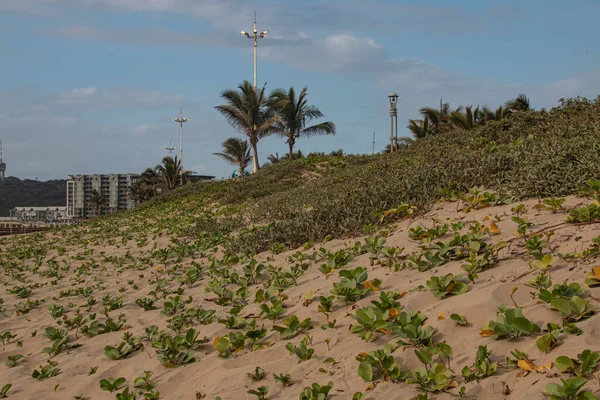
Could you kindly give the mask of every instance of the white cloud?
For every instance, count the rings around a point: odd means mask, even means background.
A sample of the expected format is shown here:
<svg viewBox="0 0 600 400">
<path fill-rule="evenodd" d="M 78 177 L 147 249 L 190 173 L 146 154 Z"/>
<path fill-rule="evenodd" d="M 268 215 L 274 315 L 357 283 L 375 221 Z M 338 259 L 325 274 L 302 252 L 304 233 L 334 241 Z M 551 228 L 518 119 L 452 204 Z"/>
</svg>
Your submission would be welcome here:
<svg viewBox="0 0 600 400">
<path fill-rule="evenodd" d="M 135 127 L 132 131 L 133 136 L 138 137 L 149 136 L 150 132 L 155 130 L 159 127 L 158 126 L 154 124 L 143 124 Z"/>
<path fill-rule="evenodd" d="M 183 99 L 181 95 L 164 93 L 160 91 L 147 89 L 135 88 L 108 88 L 98 89 L 95 87 L 89 87 L 85 88 L 78 88 L 63 92 L 52 99 L 47 99 L 46 102 L 52 101 L 59 105 L 69 106 L 92 107 L 95 109 L 139 109 L 154 108 L 166 106 L 171 106 L 176 107 L 180 105 Z"/>
</svg>

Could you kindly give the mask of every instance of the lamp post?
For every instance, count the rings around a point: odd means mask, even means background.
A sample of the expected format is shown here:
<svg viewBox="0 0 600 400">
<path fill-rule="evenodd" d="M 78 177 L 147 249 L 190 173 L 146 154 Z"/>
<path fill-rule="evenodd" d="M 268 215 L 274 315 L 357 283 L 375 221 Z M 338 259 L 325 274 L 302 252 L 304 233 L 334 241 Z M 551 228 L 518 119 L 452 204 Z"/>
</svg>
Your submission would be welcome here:
<svg viewBox="0 0 600 400">
<path fill-rule="evenodd" d="M 172 146 L 171 141 L 171 139 L 169 145 L 169 146 L 165 148 L 165 149 L 169 151 L 169 155 L 172 156 L 172 151 L 176 149 Z"/>
<path fill-rule="evenodd" d="M 397 149 L 398 134 L 397 119 L 397 102 L 398 96 L 394 91 L 388 96 L 390 104 L 390 119 L 391 123 L 390 128 L 390 152 L 395 152 Z M 395 124 L 395 133 L 394 130 L 394 122 Z"/>
<path fill-rule="evenodd" d="M 259 34 L 257 29 L 256 14 L 255 10 L 254 17 L 254 27 L 252 35 L 244 31 L 241 31 L 241 35 L 245 36 L 249 39 L 252 39 L 254 42 L 254 71 L 253 84 L 254 90 L 256 93 L 257 83 L 257 53 L 258 39 L 261 39 L 268 35 L 268 31 L 263 31 Z"/>
<path fill-rule="evenodd" d="M 179 162 L 180 168 L 181 182 L 183 185 L 183 175 L 182 154 L 182 136 L 183 124 L 189 121 L 189 119 L 188 118 L 184 118 L 182 113 L 182 109 L 181 108 L 180 116 L 172 120 L 180 124 L 180 157 Z"/>
</svg>

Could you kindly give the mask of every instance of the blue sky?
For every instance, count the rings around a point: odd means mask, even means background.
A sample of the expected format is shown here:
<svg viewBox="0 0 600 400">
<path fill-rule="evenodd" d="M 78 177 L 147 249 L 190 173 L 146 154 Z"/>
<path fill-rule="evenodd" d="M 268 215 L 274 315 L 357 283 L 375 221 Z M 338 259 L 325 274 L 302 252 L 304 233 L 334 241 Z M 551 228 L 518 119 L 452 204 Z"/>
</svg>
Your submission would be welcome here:
<svg viewBox="0 0 600 400">
<path fill-rule="evenodd" d="M 302 152 L 343 149 L 348 153 L 370 153 L 372 133 L 376 132 L 376 150 L 382 150 L 389 135 L 388 92 L 399 93 L 399 135 L 407 135 L 406 120 L 418 117 L 419 107 L 438 104 L 440 97 L 454 105 L 464 104 L 498 105 L 524 91 L 536 108 L 555 106 L 559 98 L 580 95 L 593 98 L 600 94 L 600 51 L 597 44 L 599 1 L 452 1 L 336 0 L 332 1 L 144 0 L 0 0 L 0 129 L 8 175 L 24 178 L 54 179 L 77 173 L 138 172 L 161 161 L 170 140 L 178 147 L 178 125 L 171 121 L 182 105 L 190 122 L 184 126 L 184 166 L 199 173 L 227 177 L 234 168 L 213 155 L 225 138 L 238 135 L 213 108 L 221 103 L 220 92 L 252 78 L 252 42 L 239 35 L 239 30 L 252 30 L 253 10 L 258 12 L 258 30 L 268 29 L 271 35 L 259 43 L 259 83 L 267 82 L 267 89 L 308 86 L 308 99 L 338 126 L 338 135 L 299 141 Z M 282 138 L 272 137 L 258 143 L 261 163 L 272 153 L 284 154 L 287 148 Z"/>
</svg>

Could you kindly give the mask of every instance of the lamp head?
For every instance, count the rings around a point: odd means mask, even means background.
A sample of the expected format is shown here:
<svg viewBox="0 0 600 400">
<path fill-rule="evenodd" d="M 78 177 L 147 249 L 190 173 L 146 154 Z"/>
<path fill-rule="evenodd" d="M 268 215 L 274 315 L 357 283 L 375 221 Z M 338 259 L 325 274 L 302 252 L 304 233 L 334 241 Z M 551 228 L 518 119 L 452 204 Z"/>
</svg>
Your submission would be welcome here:
<svg viewBox="0 0 600 400">
<path fill-rule="evenodd" d="M 393 92 L 387 97 L 389 98 L 390 106 L 393 109 L 395 109 L 397 104 L 397 100 L 399 96 L 394 92 Z"/>
<path fill-rule="evenodd" d="M 263 38 L 266 36 L 270 35 L 269 34 L 267 30 L 266 30 L 262 32 L 261 31 L 260 37 Z"/>
</svg>

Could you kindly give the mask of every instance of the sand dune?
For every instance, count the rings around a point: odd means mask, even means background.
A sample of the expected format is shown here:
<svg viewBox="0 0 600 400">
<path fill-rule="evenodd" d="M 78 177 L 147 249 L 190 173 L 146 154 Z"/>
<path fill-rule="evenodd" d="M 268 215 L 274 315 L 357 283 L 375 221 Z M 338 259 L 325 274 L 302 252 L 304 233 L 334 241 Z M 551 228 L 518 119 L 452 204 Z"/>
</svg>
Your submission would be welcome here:
<svg viewBox="0 0 600 400">
<path fill-rule="evenodd" d="M 358 376 L 357 354 L 376 350 L 399 339 L 395 334 L 378 333 L 375 340 L 367 343 L 348 329 L 356 322 L 349 316 L 379 297 L 379 292 L 372 292 L 354 304 L 346 304 L 337 298 L 328 320 L 336 320 L 335 327 L 325 330 L 320 327 L 328 321 L 317 309 L 319 296 L 327 296 L 338 278 L 337 270 L 327 278 L 317 269 L 324 262 L 313 263 L 285 293 L 285 317 L 295 315 L 301 320 L 311 317 L 314 327 L 308 331 L 314 351 L 312 359 L 301 362 L 284 347 L 288 343 L 299 344 L 305 333 L 286 341 L 270 328 L 275 324 L 266 318 L 256 320 L 268 329 L 264 348 L 253 351 L 248 348 L 228 358 L 219 357 L 213 346 L 214 338 L 235 331 L 218 322 L 232 307 L 214 304 L 215 294 L 205 292 L 209 276 L 189 287 L 176 281 L 184 277 L 185 265 L 195 262 L 208 267 L 210 252 L 204 257 L 185 257 L 178 262 L 159 263 L 155 259 L 150 266 L 147 258 L 156 241 L 161 249 L 170 243 L 164 234 L 139 248 L 134 239 L 125 245 L 109 244 L 105 241 L 90 244 L 86 250 L 70 243 L 62 256 L 54 248 L 47 253 L 36 273 L 33 257 L 22 261 L 21 283 L 15 279 L 16 269 L 5 264 L 1 294 L 5 315 L 0 317 L 0 334 L 9 332 L 17 337 L 3 345 L 0 354 L 0 385 L 12 383 L 8 398 L 29 399 L 72 399 L 80 395 L 88 399 L 113 399 L 120 390 L 111 393 L 100 389 L 100 379 L 125 377 L 131 391 L 136 378 L 149 371 L 162 399 L 194 399 L 198 398 L 247 399 L 257 398 L 246 391 L 269 385 L 268 399 L 297 399 L 303 388 L 315 382 L 322 384 L 332 381 L 331 399 L 351 399 L 355 392 L 363 391 L 366 399 L 409 399 L 419 394 L 416 385 L 378 381 L 371 385 Z M 443 341 L 452 346 L 453 354 L 450 364 L 456 375 L 458 386 L 466 386 L 465 399 L 542 399 L 545 385 L 567 377 L 554 367 L 545 373 L 530 373 L 523 377 L 523 369 L 501 367 L 495 374 L 480 381 L 464 383 L 461 373 L 463 366 L 472 365 L 478 345 L 487 345 L 493 354 L 492 361 L 503 362 L 513 349 L 524 351 L 536 365 L 545 365 L 563 354 L 573 358 L 584 349 L 600 350 L 600 317 L 594 315 L 576 324 L 583 332 L 580 336 L 561 334 L 559 345 L 546 355 L 537 349 L 535 341 L 540 335 L 504 340 L 481 336 L 480 329 L 496 318 L 497 307 L 501 304 L 513 307 L 513 300 L 530 320 L 544 328 L 548 322 L 561 323 L 561 314 L 530 295 L 538 290 L 526 285 L 539 272 L 528 265 L 532 258 L 523 244 L 524 240 L 514 235 L 517 224 L 511 220 L 514 204 L 458 213 L 455 203 L 438 204 L 426 215 L 398 223 L 388 232 L 386 245 L 404 248 L 403 254 L 419 253 L 422 243 L 409 239 L 408 230 L 418 225 L 427 227 L 461 219 L 466 233 L 471 220 L 489 226 L 494 220 L 498 230 L 495 234 L 484 234 L 488 245 L 508 241 L 495 266 L 479 274 L 475 284 L 469 282 L 466 293 L 439 299 L 428 289 L 412 291 L 434 275 L 463 274 L 462 261 L 453 261 L 424 272 L 403 268 L 396 272 L 376 262 L 372 266 L 367 253 L 356 257 L 346 268 L 367 267 L 369 280 L 381 279 L 380 291 L 408 292 L 400 300 L 404 310 L 419 310 L 429 318 L 424 324 L 436 329 L 434 341 Z M 164 277 L 172 290 L 184 288 L 183 299 L 192 298 L 185 310 L 195 307 L 216 310 L 216 319 L 208 325 L 193 324 L 208 341 L 193 352 L 199 361 L 175 368 L 165 368 L 157 358 L 156 349 L 146 340 L 142 349 L 117 362 L 105 356 L 104 346 L 118 346 L 126 331 L 136 337 L 144 334 L 144 329 L 154 324 L 174 337 L 174 332 L 167 328 L 169 317 L 160 313 L 166 299 L 156 300 L 157 310 L 144 311 L 135 301 L 156 290 L 155 280 Z M 600 288 L 584 287 L 585 276 L 595 264 L 596 259 L 563 261 L 557 254 L 583 250 L 592 246 L 592 240 L 600 235 L 600 224 L 563 224 L 567 213 L 535 209 L 536 200 L 525 202 L 532 232 L 553 229 L 554 233 L 546 250 L 554 255 L 550 275 L 553 283 L 578 282 L 585 290 L 584 297 L 596 308 L 600 300 Z M 61 370 L 57 376 L 40 381 L 31 377 L 33 371 L 48 360 L 48 355 L 40 351 L 52 343 L 44 334 L 46 327 L 59 327 L 47 307 L 51 304 L 64 306 L 66 316 L 71 320 L 80 309 L 83 317 L 95 312 L 98 320 L 104 321 L 102 296 L 122 297 L 123 306 L 108 313 L 115 321 L 121 313 L 125 321 L 122 330 L 90 337 L 69 329 L 69 344 L 82 345 L 51 357 Z M 259 262 L 289 268 L 288 257 L 298 251 L 310 254 L 315 250 L 296 249 L 279 254 L 264 253 L 255 257 Z M 396 349 L 395 358 L 404 369 L 412 370 L 421 366 L 412 346 Z M 249 285 L 249 303 L 239 316 L 259 316 L 259 304 L 253 303 L 256 290 L 268 279 L 265 275 L 258 285 Z M 8 239 L 0 245 L 0 255 L 23 247 L 26 237 Z M 28 298 L 19 298 L 7 292 L 11 287 L 39 284 Z M 353 246 L 358 239 L 334 240 L 321 246 L 333 251 Z M 61 291 L 92 286 L 94 293 L 89 297 L 72 296 L 60 297 Z M 45 302 L 25 314 L 15 313 L 16 306 L 27 299 Z M 49 234 L 32 246 L 50 242 L 54 246 L 71 241 L 58 234 Z M 62 272 L 63 278 L 42 276 L 52 259 Z M 254 383 L 247 375 L 258 366 L 266 371 L 266 378 Z M 275 382 L 273 373 L 291 374 L 291 385 L 285 386 Z M 470 323 L 460 327 L 449 318 L 452 313 L 464 315 Z M 24 356 L 13 368 L 3 365 L 8 357 L 17 353 Z M 432 394 L 430 398 L 449 399 L 457 397 L 457 388 L 445 393 Z M 600 393 L 599 381 L 591 378 L 585 388 L 596 394 Z M 109 259 L 127 254 L 131 255 L 121 266 Z M 582 199 L 571 197 L 564 206 L 573 207 L 582 203 Z M 310 304 L 303 304 L 309 291 L 316 295 Z M 97 300 L 88 312 L 86 305 L 91 297 Z M 98 367 L 94 374 L 88 375 L 91 367 Z M 167 272 L 179 264 L 174 275 Z M 331 356 L 336 363 L 324 363 Z"/>
</svg>

